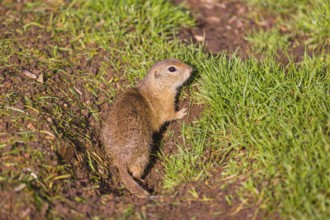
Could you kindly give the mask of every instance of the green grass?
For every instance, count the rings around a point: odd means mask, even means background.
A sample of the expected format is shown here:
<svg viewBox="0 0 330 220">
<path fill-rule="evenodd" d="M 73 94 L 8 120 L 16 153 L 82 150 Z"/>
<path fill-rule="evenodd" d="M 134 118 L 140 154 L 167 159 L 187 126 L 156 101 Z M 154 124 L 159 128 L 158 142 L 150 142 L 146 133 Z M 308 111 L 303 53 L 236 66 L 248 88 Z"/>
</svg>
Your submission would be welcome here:
<svg viewBox="0 0 330 220">
<path fill-rule="evenodd" d="M 269 32 L 280 32 L 275 30 L 281 26 L 286 29 L 286 38 L 297 38 L 310 49 L 329 47 L 330 45 L 330 1 L 326 0 L 308 1 L 310 0 L 290 1 L 282 0 L 278 1 L 270 0 L 257 1 L 253 0 L 246 0 L 246 2 L 252 6 L 258 8 L 255 17 L 257 17 L 265 15 L 264 11 L 266 8 L 266 11 L 276 18 L 276 26 Z M 266 35 L 264 31 L 260 31 L 260 33 L 254 33 L 248 38 L 252 38 L 252 45 L 263 35 Z M 285 38 L 284 34 L 281 38 Z M 264 13 L 260 13 L 261 10 Z M 257 21 L 260 18 L 256 18 Z"/>
<path fill-rule="evenodd" d="M 260 202 L 261 207 L 271 211 L 278 211 L 284 216 L 301 219 L 323 219 L 329 216 L 330 199 L 329 195 L 330 183 L 329 152 L 330 143 L 329 139 L 330 129 L 330 83 L 329 60 L 322 58 L 307 58 L 300 64 L 291 63 L 284 67 L 277 64 L 271 59 L 260 62 L 253 59 L 244 62 L 234 56 L 228 60 L 225 56 L 211 57 L 204 60 L 198 68 L 202 77 L 197 83 L 200 89 L 194 94 L 200 102 L 206 106 L 203 116 L 197 123 L 187 127 L 183 127 L 184 135 L 188 148 L 179 148 L 178 153 L 169 157 L 170 161 L 166 168 L 165 186 L 171 187 L 186 179 L 198 179 L 206 168 L 217 165 L 223 168 L 222 177 L 236 176 L 243 178 L 242 186 L 245 191 L 245 196 L 252 193 Z M 203 158 L 204 149 L 213 150 L 213 158 Z"/>
<path fill-rule="evenodd" d="M 43 85 L 23 77 L 24 87 L 5 89 L 1 86 L 0 101 L 0 117 L 9 122 L 13 133 L 2 132 L 0 147 L 3 166 L 0 178 L 1 190 L 15 189 L 24 194 L 28 203 L 34 203 L 37 210 L 42 210 L 44 205 L 58 200 L 64 202 L 68 199 L 61 190 L 80 177 L 74 171 L 83 164 L 87 169 L 92 183 L 97 185 L 100 181 L 108 178 L 107 167 L 99 154 L 95 127 L 100 126 L 100 106 L 110 102 L 118 91 L 118 81 L 124 87 L 132 86 L 136 80 L 143 77 L 152 63 L 163 58 L 176 57 L 194 66 L 197 70 L 196 82 L 182 90 L 192 89 L 192 103 L 204 104 L 205 109 L 201 117 L 190 125 L 182 124 L 183 143 L 179 145 L 177 151 L 168 156 L 162 155 L 160 159 L 165 167 L 164 187 L 170 189 L 184 182 L 202 179 L 214 168 L 222 168 L 221 178 L 241 181 L 240 195 L 245 198 L 253 198 L 251 204 L 258 202 L 261 208 L 271 212 L 279 212 L 282 218 L 311 219 L 324 219 L 330 215 L 329 143 L 330 127 L 330 94 L 329 55 L 307 58 L 298 64 L 290 63 L 285 66 L 277 64 L 269 55 L 262 62 L 251 58 L 243 61 L 235 55 L 229 58 L 224 54 L 210 57 L 202 52 L 202 48 L 180 43 L 174 36 L 180 27 L 194 25 L 192 19 L 182 8 L 173 6 L 166 1 L 77 1 L 64 5 L 60 1 L 27 3 L 21 12 L 13 10 L 3 21 L 7 31 L 0 39 L 0 59 L 1 81 L 8 78 L 20 81 L 22 68 L 39 69 L 46 79 Z M 310 37 L 312 44 L 321 45 L 327 44 L 328 11 L 326 0 L 313 3 L 312 11 L 303 10 L 308 4 L 304 1 L 297 5 L 284 1 L 277 1 L 284 7 L 295 7 L 292 23 Z M 257 50 L 274 55 L 277 50 L 287 48 L 287 38 L 275 29 L 270 32 L 254 33 L 250 38 Z M 53 153 L 62 150 L 77 160 L 71 163 L 55 164 L 50 160 L 58 161 Z M 123 216 L 133 216 L 134 205 L 128 205 L 124 211 Z M 50 206 L 48 217 L 59 215 Z M 43 36 L 47 38 L 47 46 L 40 46 Z M 97 70 L 89 68 L 100 60 Z M 88 198 L 76 196 L 75 201 L 83 201 Z M 29 44 L 23 42 L 33 33 Z M 310 18 L 311 14 L 317 21 L 315 26 Z M 231 201 L 231 195 L 226 195 L 226 200 Z M 11 62 L 18 57 L 21 62 Z M 37 180 L 30 174 L 37 173 Z M 13 2 L 5 7 L 14 7 Z M 27 166 L 33 169 L 23 171 Z"/>
<path fill-rule="evenodd" d="M 309 36 L 309 38 L 307 41 L 308 44 L 314 46 L 323 45 L 327 45 L 329 48 L 330 42 L 330 0 L 317 0 L 311 2 L 312 10 L 306 10 L 299 13 L 294 17 L 295 23 L 295 27 L 300 30 L 301 30 Z"/>
<path fill-rule="evenodd" d="M 278 0 L 279 1 L 272 0 L 247 0 L 245 1 L 254 6 L 255 6 L 267 9 L 268 10 L 275 14 L 285 14 L 283 15 L 289 14 L 298 10 L 304 10 L 306 7 L 311 1 L 309 0 L 300 0 L 296 1 Z"/>
<path fill-rule="evenodd" d="M 116 3 L 109 1 L 103 1 L 97 2 L 91 1 L 87 1 L 77 10 L 72 10 L 61 20 L 65 20 L 69 17 L 75 18 L 67 21 L 69 24 L 63 23 L 64 27 L 68 26 L 73 28 L 72 33 L 84 34 L 83 43 L 96 43 L 112 54 L 110 62 L 114 71 L 123 72 L 128 79 L 132 81 L 137 77 L 142 78 L 146 72 L 146 69 L 155 61 L 167 57 L 174 51 L 178 52 L 178 41 L 167 42 L 180 27 L 193 25 L 193 23 L 187 13 L 183 12 L 181 8 L 175 7 L 165 1 L 127 1 L 123 2 L 119 1 Z M 73 19 L 83 20 L 81 27 L 74 25 L 77 22 Z M 100 27 L 94 28 L 95 24 Z M 85 29 L 90 26 L 91 30 Z"/>
<path fill-rule="evenodd" d="M 196 181 L 205 176 L 204 171 L 209 169 L 210 164 L 207 164 L 207 166 L 203 167 L 204 161 L 208 159 L 202 157 L 205 149 L 205 139 L 207 135 L 208 130 L 200 124 L 203 122 L 195 123 L 192 127 L 182 124 L 182 128 L 181 130 L 184 142 L 184 145 L 178 145 L 178 149 L 176 153 L 168 156 L 162 155 L 164 162 L 163 162 L 165 169 L 164 188 L 171 189 L 183 182 Z"/>
<path fill-rule="evenodd" d="M 281 34 L 278 29 L 279 28 L 275 28 L 266 31 L 262 30 L 258 31 L 254 31 L 249 35 L 245 37 L 247 41 L 251 46 L 254 53 L 263 54 L 271 56 L 273 56 L 277 55 L 278 51 L 286 51 L 289 45 L 288 38 L 290 38 L 286 35 Z"/>
</svg>

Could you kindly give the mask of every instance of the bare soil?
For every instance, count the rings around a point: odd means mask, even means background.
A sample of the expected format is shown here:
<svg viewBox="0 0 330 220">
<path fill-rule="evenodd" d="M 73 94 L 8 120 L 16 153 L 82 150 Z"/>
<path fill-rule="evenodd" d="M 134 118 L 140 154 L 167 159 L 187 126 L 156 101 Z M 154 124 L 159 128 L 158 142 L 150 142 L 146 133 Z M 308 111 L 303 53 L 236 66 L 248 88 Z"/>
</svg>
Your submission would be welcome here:
<svg viewBox="0 0 330 220">
<path fill-rule="evenodd" d="M 215 54 L 225 51 L 229 54 L 236 52 L 243 57 L 251 53 L 250 48 L 247 42 L 244 38 L 248 33 L 254 29 L 260 28 L 267 29 L 271 28 L 275 22 L 273 17 L 266 14 L 262 16 L 262 21 L 257 24 L 255 22 L 250 15 L 253 9 L 241 1 L 225 0 L 221 1 L 207 0 L 174 0 L 174 3 L 178 4 L 184 2 L 191 11 L 197 22 L 197 27 L 190 29 L 185 29 L 181 31 L 179 36 L 189 42 L 191 38 L 195 42 L 204 42 L 207 49 L 210 53 Z"/>
</svg>

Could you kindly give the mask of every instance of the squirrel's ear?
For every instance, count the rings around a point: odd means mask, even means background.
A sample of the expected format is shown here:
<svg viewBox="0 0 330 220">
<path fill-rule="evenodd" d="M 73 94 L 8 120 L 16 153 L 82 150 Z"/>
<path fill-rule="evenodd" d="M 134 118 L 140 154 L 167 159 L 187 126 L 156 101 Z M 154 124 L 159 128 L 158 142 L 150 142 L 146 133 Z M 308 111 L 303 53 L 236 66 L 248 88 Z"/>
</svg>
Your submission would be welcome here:
<svg viewBox="0 0 330 220">
<path fill-rule="evenodd" d="M 158 78 L 162 75 L 157 72 L 159 71 L 155 71 L 154 74 L 155 78 Z"/>
</svg>

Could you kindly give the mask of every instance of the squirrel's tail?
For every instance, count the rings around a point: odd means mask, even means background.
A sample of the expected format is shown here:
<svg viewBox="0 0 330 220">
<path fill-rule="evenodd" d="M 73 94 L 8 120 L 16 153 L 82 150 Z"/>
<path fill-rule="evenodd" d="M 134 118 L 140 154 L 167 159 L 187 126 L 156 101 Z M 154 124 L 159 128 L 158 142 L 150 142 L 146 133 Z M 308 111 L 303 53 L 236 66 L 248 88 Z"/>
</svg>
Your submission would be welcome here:
<svg viewBox="0 0 330 220">
<path fill-rule="evenodd" d="M 126 165 L 119 165 L 118 168 L 121 178 L 121 179 L 125 186 L 129 191 L 137 196 L 137 197 L 142 198 L 147 198 L 150 194 L 139 185 L 133 178 L 129 173 L 127 168 Z"/>
</svg>

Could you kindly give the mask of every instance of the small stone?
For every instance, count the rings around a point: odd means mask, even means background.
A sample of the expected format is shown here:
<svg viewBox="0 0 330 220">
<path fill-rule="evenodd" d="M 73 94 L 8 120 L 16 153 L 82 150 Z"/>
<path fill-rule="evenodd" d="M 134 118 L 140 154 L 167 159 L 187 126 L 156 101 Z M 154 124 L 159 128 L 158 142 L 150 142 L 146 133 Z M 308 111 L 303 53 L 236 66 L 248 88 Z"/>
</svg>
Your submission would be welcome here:
<svg viewBox="0 0 330 220">
<path fill-rule="evenodd" d="M 33 131 L 37 130 L 36 129 L 33 124 L 29 123 L 27 124 L 27 128 Z"/>
<path fill-rule="evenodd" d="M 38 176 L 33 172 L 32 171 L 30 175 L 35 179 L 38 179 Z"/>
<path fill-rule="evenodd" d="M 205 39 L 205 37 L 200 35 L 194 35 L 195 39 L 199 42 L 203 42 Z"/>
<path fill-rule="evenodd" d="M 9 81 L 4 81 L 2 84 L 2 85 L 4 88 L 8 88 L 13 84 Z"/>
<path fill-rule="evenodd" d="M 28 70 L 23 70 L 22 73 L 26 76 L 33 79 L 37 79 L 37 76 Z"/>
<path fill-rule="evenodd" d="M 23 183 L 14 188 L 14 191 L 17 192 L 21 191 L 22 190 L 27 186 L 25 185 L 27 184 Z"/>
<path fill-rule="evenodd" d="M 44 83 L 44 81 L 43 74 L 42 73 L 38 76 L 37 81 L 42 84 Z"/>
</svg>

